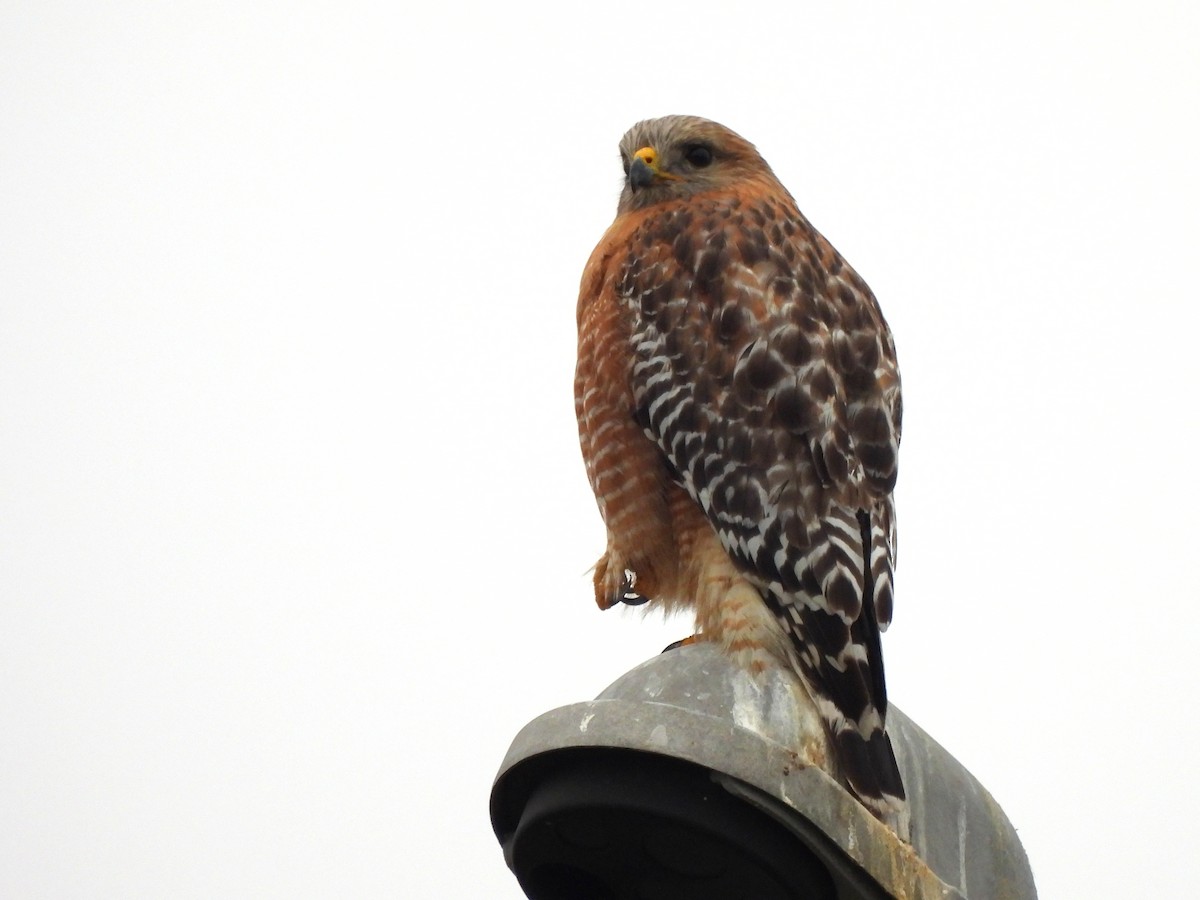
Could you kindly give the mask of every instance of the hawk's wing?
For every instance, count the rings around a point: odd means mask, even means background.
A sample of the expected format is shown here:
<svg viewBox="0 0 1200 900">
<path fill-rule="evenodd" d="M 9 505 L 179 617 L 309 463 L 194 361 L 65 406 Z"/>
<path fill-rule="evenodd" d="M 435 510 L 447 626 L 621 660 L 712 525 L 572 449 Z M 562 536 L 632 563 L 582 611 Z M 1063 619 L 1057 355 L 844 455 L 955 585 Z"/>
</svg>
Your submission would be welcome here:
<svg viewBox="0 0 1200 900">
<path fill-rule="evenodd" d="M 640 423 L 664 454 L 679 481 L 703 509 L 728 552 L 755 583 L 789 635 L 800 670 L 826 718 L 852 784 L 862 794 L 904 796 L 883 728 L 887 705 L 878 632 L 891 619 L 894 515 L 891 494 L 896 479 L 901 410 L 898 373 L 892 340 L 871 291 L 785 196 L 720 194 L 665 206 L 635 231 L 619 290 L 632 318 L 633 387 Z"/>
</svg>

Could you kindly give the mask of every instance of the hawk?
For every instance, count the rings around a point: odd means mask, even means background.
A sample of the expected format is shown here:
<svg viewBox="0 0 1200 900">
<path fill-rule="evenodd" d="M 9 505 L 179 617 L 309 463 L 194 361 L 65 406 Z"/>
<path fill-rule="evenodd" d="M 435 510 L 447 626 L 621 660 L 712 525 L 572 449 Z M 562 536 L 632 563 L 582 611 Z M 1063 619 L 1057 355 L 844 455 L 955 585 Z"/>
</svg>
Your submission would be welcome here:
<svg viewBox="0 0 1200 900">
<path fill-rule="evenodd" d="M 901 427 L 900 382 L 892 337 L 870 288 L 806 219 L 753 145 L 724 126 L 698 117 L 671 116 L 635 124 L 619 143 L 625 179 L 615 220 L 592 253 L 582 276 L 577 311 L 579 334 L 575 398 L 583 458 L 607 531 L 607 548 L 594 570 L 595 597 L 600 608 L 651 601 L 665 610 L 694 609 L 698 640 L 714 641 L 752 674 L 778 664 L 794 670 L 822 715 L 842 780 L 871 812 L 907 840 L 908 814 L 903 785 L 885 726 L 887 704 L 880 636 L 892 617 L 895 534 L 893 498 Z"/>
</svg>

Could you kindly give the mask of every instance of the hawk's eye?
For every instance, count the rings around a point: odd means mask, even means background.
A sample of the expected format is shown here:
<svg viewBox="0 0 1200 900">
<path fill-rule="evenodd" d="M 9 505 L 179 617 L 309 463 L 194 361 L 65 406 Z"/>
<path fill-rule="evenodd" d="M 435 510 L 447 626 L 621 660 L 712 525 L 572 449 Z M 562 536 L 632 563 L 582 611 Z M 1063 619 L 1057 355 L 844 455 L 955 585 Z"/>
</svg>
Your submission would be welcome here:
<svg viewBox="0 0 1200 900">
<path fill-rule="evenodd" d="M 691 165 L 697 168 L 704 168 L 711 164 L 713 160 L 713 154 L 710 148 L 702 144 L 691 144 L 684 147 L 684 157 Z"/>
</svg>

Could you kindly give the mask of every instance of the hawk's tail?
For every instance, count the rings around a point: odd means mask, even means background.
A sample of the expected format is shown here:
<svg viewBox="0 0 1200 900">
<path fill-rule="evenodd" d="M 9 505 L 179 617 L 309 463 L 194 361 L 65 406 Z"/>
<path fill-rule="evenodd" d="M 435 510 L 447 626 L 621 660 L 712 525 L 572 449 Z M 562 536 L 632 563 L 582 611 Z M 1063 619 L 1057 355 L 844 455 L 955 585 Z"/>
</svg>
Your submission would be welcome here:
<svg viewBox="0 0 1200 900">
<path fill-rule="evenodd" d="M 906 841 L 910 837 L 909 816 L 904 786 L 885 724 L 887 701 L 876 603 L 879 585 L 871 563 L 876 539 L 869 517 L 847 511 L 828 516 L 819 526 L 824 531 L 808 558 L 797 590 L 788 590 L 777 584 L 763 594 L 790 639 L 793 661 L 827 727 L 840 773 L 851 792 L 876 816 Z M 890 604 L 890 576 L 882 593 Z"/>
<path fill-rule="evenodd" d="M 852 792 L 872 814 L 886 824 L 903 840 L 910 841 L 910 816 L 905 792 L 889 736 L 882 727 L 875 730 L 866 739 L 858 730 L 850 727 L 834 734 L 834 747 L 845 778 Z"/>
<path fill-rule="evenodd" d="M 769 591 L 766 599 L 791 639 L 793 664 L 826 725 L 839 772 L 847 787 L 876 817 L 892 828 L 899 837 L 909 841 L 909 819 L 905 791 L 891 742 L 885 730 L 886 700 L 875 689 L 882 679 L 875 676 L 880 662 L 877 654 L 878 638 L 876 634 L 874 654 L 869 641 L 863 641 L 861 619 L 848 626 L 841 617 L 803 602 L 802 595 L 782 600 Z"/>
<path fill-rule="evenodd" d="M 873 526 L 869 514 L 862 509 L 856 513 L 863 554 L 862 610 L 850 629 L 852 642 L 865 650 L 868 688 L 870 703 L 853 727 L 843 719 L 843 728 L 833 732 L 835 746 L 850 787 L 863 804 L 905 840 L 910 840 L 910 823 L 905 791 L 890 738 L 885 729 L 887 702 L 880 642 L 881 622 L 886 623 L 891 617 L 892 575 L 884 530 Z M 878 722 L 871 714 L 878 711 Z"/>
</svg>

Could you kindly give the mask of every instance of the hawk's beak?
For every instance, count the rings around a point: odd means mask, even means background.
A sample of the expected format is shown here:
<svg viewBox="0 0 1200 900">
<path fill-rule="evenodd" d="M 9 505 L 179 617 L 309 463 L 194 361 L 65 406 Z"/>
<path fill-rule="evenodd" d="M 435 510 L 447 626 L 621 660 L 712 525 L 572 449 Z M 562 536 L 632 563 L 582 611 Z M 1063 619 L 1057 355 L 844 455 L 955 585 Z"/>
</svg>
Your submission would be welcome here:
<svg viewBox="0 0 1200 900">
<path fill-rule="evenodd" d="M 640 157 L 635 157 L 631 164 L 628 177 L 631 186 L 635 191 L 651 185 L 655 178 L 655 173 L 647 163 Z"/>
<path fill-rule="evenodd" d="M 663 180 L 676 180 L 679 176 L 672 175 L 661 168 L 658 153 L 651 147 L 647 146 L 640 149 L 634 154 L 630 167 L 628 178 L 631 188 L 636 191 Z"/>
</svg>

